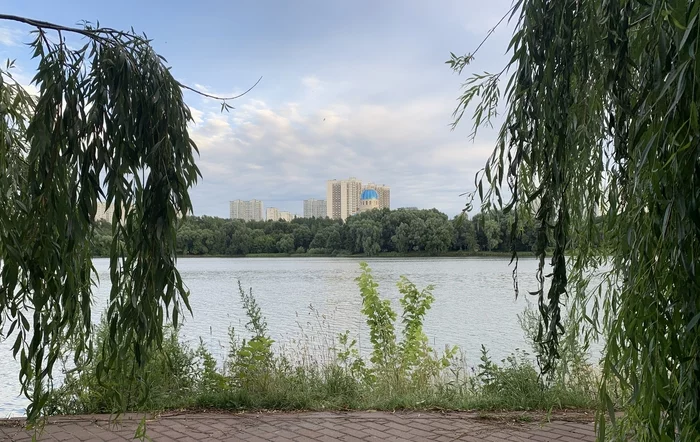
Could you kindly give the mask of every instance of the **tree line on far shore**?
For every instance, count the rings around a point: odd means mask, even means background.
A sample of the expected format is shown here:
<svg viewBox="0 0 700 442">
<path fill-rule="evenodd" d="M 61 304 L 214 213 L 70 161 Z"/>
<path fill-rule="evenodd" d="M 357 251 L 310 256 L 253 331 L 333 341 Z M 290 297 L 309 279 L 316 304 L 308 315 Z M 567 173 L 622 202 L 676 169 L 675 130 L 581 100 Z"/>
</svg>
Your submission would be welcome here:
<svg viewBox="0 0 700 442">
<path fill-rule="evenodd" d="M 245 221 L 206 216 L 193 216 L 181 221 L 177 234 L 177 250 L 180 255 L 193 255 L 244 256 L 250 254 L 292 254 L 341 255 L 360 254 L 372 256 L 387 252 L 401 254 L 420 253 L 436 255 L 458 252 L 492 252 L 531 251 L 537 240 L 536 226 L 530 221 L 520 222 L 518 239 L 511 240 L 510 233 L 514 216 L 499 211 L 480 213 L 470 218 L 465 215 L 451 219 L 437 210 L 378 209 L 352 216 L 344 222 L 325 218 L 298 218 L 291 221 Z M 108 255 L 111 237 L 109 223 L 100 223 L 94 238 L 93 253 L 98 256 Z"/>
</svg>

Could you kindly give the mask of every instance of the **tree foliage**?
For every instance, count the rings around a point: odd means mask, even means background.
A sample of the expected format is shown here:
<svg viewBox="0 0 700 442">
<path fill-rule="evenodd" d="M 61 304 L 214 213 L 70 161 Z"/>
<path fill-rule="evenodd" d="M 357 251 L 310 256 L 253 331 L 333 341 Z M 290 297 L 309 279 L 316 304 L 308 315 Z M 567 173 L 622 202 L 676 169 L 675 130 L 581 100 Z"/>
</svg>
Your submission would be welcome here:
<svg viewBox="0 0 700 442">
<path fill-rule="evenodd" d="M 503 76 L 509 73 L 503 94 L 506 110 L 495 150 L 476 182 L 481 199 L 516 216 L 533 213 L 537 227 L 536 253 L 539 258 L 540 361 L 545 372 L 555 369 L 561 338 L 564 333 L 562 307 L 567 302 L 577 326 L 565 331 L 574 335 L 580 328 L 593 334 L 602 333 L 606 342 L 601 398 L 619 438 L 631 429 L 636 440 L 692 440 L 700 433 L 700 277 L 696 268 L 700 251 L 700 130 L 698 115 L 700 92 L 699 50 L 700 40 L 700 2 L 612 0 L 518 0 L 508 14 L 518 20 L 509 48 L 512 58 L 501 73 L 477 75 L 468 80 L 455 116 L 457 120 L 478 96 L 473 129 L 489 121 L 499 105 Z M 616 422 L 606 385 L 615 378 L 631 395 L 622 422 Z M 459 72 L 473 59 L 474 53 L 447 61 Z M 590 273 L 603 272 L 603 284 L 589 287 Z M 544 276 L 545 259 L 551 258 L 552 273 Z M 606 434 L 605 420 L 601 414 L 599 429 Z M 550 242 L 555 246 L 551 255 L 546 252 Z"/>
<path fill-rule="evenodd" d="M 194 160 L 197 149 L 187 130 L 192 115 L 183 100 L 182 85 L 173 78 L 163 58 L 154 52 L 145 36 L 98 27 L 70 28 L 2 14 L 1 19 L 18 21 L 34 26 L 34 39 L 29 45 L 38 68 L 32 81 L 39 93 L 34 97 L 12 78 L 12 63 L 0 71 L 0 280 L 0 330 L 14 339 L 13 355 L 21 361 L 20 379 L 23 392 L 31 401 L 26 413 L 30 422 L 39 417 L 50 393 L 52 368 L 69 341 L 76 365 L 89 362 L 92 356 L 92 292 L 94 273 L 91 257 L 98 248 L 109 247 L 111 291 L 105 322 L 108 336 L 97 365 L 98 376 L 108 370 L 128 376 L 134 367 L 122 362 L 132 353 L 139 367 L 144 365 L 151 353 L 163 345 L 163 323 L 169 318 L 176 327 L 184 308 L 188 310 L 187 291 L 175 266 L 177 218 L 192 211 L 188 190 L 200 176 Z M 109 233 L 95 235 L 97 202 L 104 201 L 115 210 Z M 66 34 L 77 34 L 83 38 L 82 46 L 66 40 Z M 118 400 L 120 391 L 110 391 Z"/>
<path fill-rule="evenodd" d="M 531 251 L 535 244 L 533 240 L 535 232 L 533 223 L 522 221 L 522 238 L 510 242 L 509 235 L 512 218 L 498 211 L 475 215 L 472 220 L 463 215 L 450 220 L 447 216 L 435 210 L 393 210 L 383 209 L 356 215 L 344 223 L 339 220 L 298 218 L 292 221 L 256 221 L 246 222 L 206 216 L 188 218 L 180 223 L 177 235 L 177 254 L 192 255 L 243 256 L 250 254 L 298 253 L 302 250 L 316 255 L 359 254 L 370 256 L 383 252 L 409 253 L 416 252 L 432 255 L 461 251 L 467 253 L 486 251 L 502 252 L 521 251 Z M 107 233 L 102 226 L 97 236 L 103 247 L 95 246 L 96 255 L 107 256 L 109 252 L 104 239 Z M 488 235 L 483 233 L 489 227 Z"/>
</svg>

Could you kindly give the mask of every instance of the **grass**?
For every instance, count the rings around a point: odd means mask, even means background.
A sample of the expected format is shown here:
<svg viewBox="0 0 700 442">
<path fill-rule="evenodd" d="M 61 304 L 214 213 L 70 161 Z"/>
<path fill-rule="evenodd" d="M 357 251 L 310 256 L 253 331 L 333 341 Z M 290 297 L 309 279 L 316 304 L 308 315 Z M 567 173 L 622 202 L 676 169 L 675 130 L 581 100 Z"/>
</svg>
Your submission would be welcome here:
<svg viewBox="0 0 700 442">
<path fill-rule="evenodd" d="M 459 368 L 456 363 L 440 377 L 429 382 L 396 381 L 391 374 L 370 384 L 354 376 L 340 364 L 321 365 L 316 363 L 307 366 L 291 364 L 286 357 L 276 356 L 270 368 L 244 385 L 231 374 L 225 374 L 221 369 L 208 373 L 203 372 L 201 356 L 183 344 L 177 344 L 180 348 L 176 353 L 189 356 L 166 363 L 166 357 L 158 357 L 148 366 L 148 376 L 139 371 L 135 377 L 110 374 L 101 386 L 92 372 L 87 370 L 65 382 L 53 395 L 48 412 L 52 414 L 114 413 L 121 411 L 161 411 L 171 409 L 213 409 L 242 411 L 269 410 L 426 410 L 481 410 L 486 411 L 515 410 L 530 411 L 534 410 L 591 409 L 596 406 L 596 398 L 590 386 L 560 385 L 545 386 L 539 379 L 533 366 L 525 361 L 497 365 L 490 383 L 483 382 L 478 374 L 460 379 L 452 373 Z M 108 399 L 110 391 L 121 391 L 124 402 Z M 149 394 L 145 395 L 144 385 L 148 385 Z"/>
<path fill-rule="evenodd" d="M 400 318 L 380 296 L 368 267 L 364 263 L 358 280 L 372 343 L 371 357 L 359 354 L 355 340 L 348 332 L 335 336 L 329 332 L 327 319 L 316 311 L 316 326 L 309 330 L 300 330 L 301 338 L 284 346 L 274 347 L 268 333 L 266 321 L 251 291 L 245 292 L 239 284 L 239 293 L 249 321 L 244 330 L 230 330 L 230 352 L 222 365 L 201 345 L 193 349 L 180 341 L 175 330 L 168 333 L 161 350 L 153 352 L 146 366 L 139 368 L 132 353 L 119 364 L 97 378 L 97 368 L 106 361 L 100 361 L 101 348 L 109 343 L 107 327 L 102 323 L 96 334 L 96 358 L 78 364 L 78 369 L 67 373 L 63 384 L 54 391 L 44 411 L 48 414 L 116 413 L 130 411 L 159 411 L 173 409 L 270 410 L 408 410 L 425 409 L 501 411 L 547 411 L 566 409 L 591 409 L 597 406 L 597 385 L 599 381 L 596 370 L 585 361 L 585 353 L 578 347 L 568 349 L 563 361 L 572 361 L 557 375 L 545 382 L 526 353 L 514 354 L 499 363 L 493 362 L 483 346 L 479 365 L 470 365 L 456 347 L 439 353 L 428 346 L 428 339 L 422 331 L 423 316 L 432 302 L 431 287 L 419 290 L 404 277 L 399 283 L 403 311 Z M 521 321 L 523 327 L 533 327 L 532 321 Z"/>
</svg>

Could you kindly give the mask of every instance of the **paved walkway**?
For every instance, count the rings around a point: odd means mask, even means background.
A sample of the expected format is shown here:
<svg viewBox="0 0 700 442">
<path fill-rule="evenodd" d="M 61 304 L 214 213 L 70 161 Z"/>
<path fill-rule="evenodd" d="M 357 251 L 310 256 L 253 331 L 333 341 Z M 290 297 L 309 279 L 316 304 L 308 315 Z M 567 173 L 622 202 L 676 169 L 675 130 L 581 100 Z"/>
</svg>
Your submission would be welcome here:
<svg viewBox="0 0 700 442">
<path fill-rule="evenodd" d="M 595 440 L 591 414 L 557 414 L 549 422 L 542 416 L 513 414 L 484 417 L 469 413 L 397 412 L 345 412 L 331 413 L 305 412 L 301 413 L 245 413 L 241 414 L 201 413 L 164 414 L 146 421 L 146 434 L 152 441 L 246 441 L 250 442 L 271 441 L 287 442 L 308 441 L 314 442 L 337 441 L 446 441 L 535 441 L 578 442 Z M 143 415 L 123 415 L 117 424 L 106 415 L 52 417 L 37 440 L 44 441 L 132 441 Z M 0 420 L 0 441 L 30 441 L 33 433 L 24 430 L 22 419 Z"/>
</svg>

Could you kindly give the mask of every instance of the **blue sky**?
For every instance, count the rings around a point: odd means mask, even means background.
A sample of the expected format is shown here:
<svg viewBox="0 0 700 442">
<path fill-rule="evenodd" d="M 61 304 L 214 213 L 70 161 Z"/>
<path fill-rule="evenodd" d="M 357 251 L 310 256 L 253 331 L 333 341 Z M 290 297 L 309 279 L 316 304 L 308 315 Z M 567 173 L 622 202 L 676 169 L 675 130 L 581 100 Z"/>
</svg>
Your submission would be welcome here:
<svg viewBox="0 0 700 442">
<path fill-rule="evenodd" d="M 482 167 L 494 144 L 494 130 L 483 131 L 475 141 L 469 141 L 470 124 L 466 120 L 455 132 L 448 128 L 461 84 L 471 72 L 500 70 L 507 60 L 504 54 L 512 31 L 506 26 L 500 28 L 480 51 L 475 62 L 459 77 L 444 64 L 451 53 L 471 52 L 510 6 L 510 0 L 478 1 L 204 1 L 200 2 L 131 0 L 117 2 L 0 0 L 3 12 L 72 26 L 81 20 L 99 21 L 102 26 L 125 29 L 132 27 L 153 39 L 156 51 L 166 57 L 179 81 L 219 95 L 244 91 L 262 75 L 263 80 L 251 93 L 233 103 L 236 109 L 222 115 L 218 103 L 187 94 L 187 100 L 197 120 L 191 131 L 202 152 L 198 162 L 204 178 L 192 191 L 195 214 L 228 217 L 228 200 L 258 198 L 267 206 L 301 213 L 303 198 L 325 198 L 325 180 L 353 176 L 367 182 L 384 183 L 392 187 L 392 207 L 413 206 L 438 209 L 454 216 L 466 202 L 458 195 L 473 188 L 474 173 Z M 17 58 L 19 76 L 27 81 L 32 75 L 28 48 L 20 43 L 30 41 L 29 27 L 0 20 L 0 58 Z"/>
</svg>

